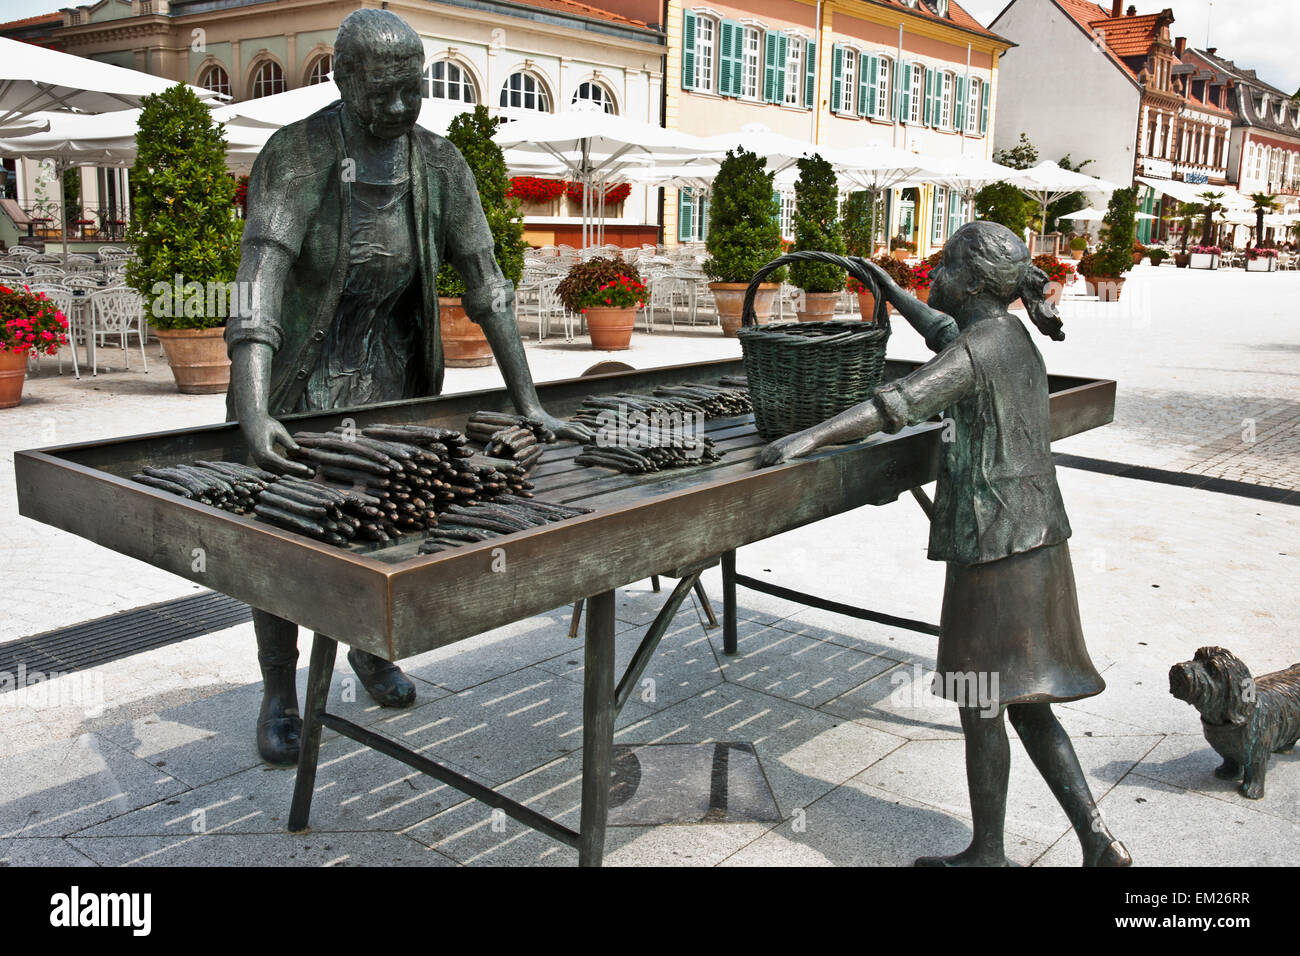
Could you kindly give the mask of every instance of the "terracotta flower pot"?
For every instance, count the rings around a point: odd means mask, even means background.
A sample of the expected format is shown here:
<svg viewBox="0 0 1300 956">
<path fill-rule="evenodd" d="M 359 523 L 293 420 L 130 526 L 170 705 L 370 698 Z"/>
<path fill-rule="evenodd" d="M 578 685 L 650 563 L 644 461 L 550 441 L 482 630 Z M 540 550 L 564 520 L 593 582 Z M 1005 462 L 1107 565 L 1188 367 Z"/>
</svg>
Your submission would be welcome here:
<svg viewBox="0 0 1300 956">
<path fill-rule="evenodd" d="M 736 283 L 710 282 L 708 286 L 715 299 L 724 335 L 731 337 L 735 337 L 741 324 L 743 303 L 748 283 Z M 779 283 L 763 283 L 759 285 L 754 304 L 756 323 L 763 324 L 770 321 L 779 287 Z"/>
<path fill-rule="evenodd" d="M 1176 268 L 1187 268 L 1190 263 L 1191 257 L 1190 253 L 1175 253 L 1173 257 Z"/>
<path fill-rule="evenodd" d="M 860 316 L 863 321 L 869 323 L 874 321 L 875 299 L 874 295 L 869 292 L 862 292 L 857 295 L 859 306 Z"/>
<path fill-rule="evenodd" d="M 637 311 L 635 307 L 589 307 L 584 311 L 592 348 L 607 351 L 629 349 Z"/>
<path fill-rule="evenodd" d="M 201 329 L 157 329 L 156 333 L 161 341 L 179 391 L 184 394 L 219 394 L 227 391 L 230 378 L 230 360 L 227 354 L 223 327 Z"/>
<path fill-rule="evenodd" d="M 930 292 L 930 287 L 928 286 L 923 289 L 914 289 L 910 290 L 917 299 L 924 303 L 928 303 Z"/>
<path fill-rule="evenodd" d="M 834 319 L 835 309 L 841 293 L 837 292 L 822 293 L 802 292 L 803 309 L 797 311 L 796 315 L 798 322 L 813 322 L 828 321 Z"/>
<path fill-rule="evenodd" d="M 891 255 L 899 262 L 905 262 L 911 254 L 911 252 L 905 249 L 893 249 Z"/>
<path fill-rule="evenodd" d="M 439 296 L 440 335 L 443 348 L 445 365 L 449 367 L 484 367 L 493 364 L 494 357 L 485 335 L 479 325 L 468 318 L 462 306 L 462 299 L 458 297 L 443 297 Z"/>
<path fill-rule="evenodd" d="M 1124 277 L 1092 276 L 1087 278 L 1087 287 L 1090 294 L 1096 295 L 1099 300 L 1105 302 L 1118 302 L 1125 281 Z"/>
<path fill-rule="evenodd" d="M 1080 260 L 1085 253 L 1085 249 L 1073 249 L 1072 247 L 1069 251 L 1071 258 L 1075 260 Z"/>
<path fill-rule="evenodd" d="M 23 386 L 24 385 L 28 356 L 28 352 L 16 353 L 0 349 L 0 409 L 16 407 L 21 403 Z"/>
</svg>

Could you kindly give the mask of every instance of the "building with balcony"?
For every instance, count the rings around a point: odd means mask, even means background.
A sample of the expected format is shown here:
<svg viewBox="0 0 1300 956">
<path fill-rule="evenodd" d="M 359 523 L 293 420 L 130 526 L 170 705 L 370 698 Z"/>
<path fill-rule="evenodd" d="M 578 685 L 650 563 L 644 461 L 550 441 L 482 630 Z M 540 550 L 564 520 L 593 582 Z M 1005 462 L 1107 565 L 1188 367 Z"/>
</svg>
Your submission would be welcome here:
<svg viewBox="0 0 1300 956">
<path fill-rule="evenodd" d="M 999 58 L 1011 44 L 982 26 L 956 3 L 929 0 L 667 0 L 666 125 L 697 135 L 711 135 L 761 123 L 778 133 L 818 144 L 847 148 L 877 142 L 929 155 L 991 157 Z M 942 244 L 953 230 L 972 215 L 968 202 L 942 188 L 925 186 L 891 192 L 879 237 L 900 236 L 916 242 L 921 255 Z M 707 231 L 707 204 L 688 190 L 666 190 L 664 234 L 682 241 L 701 240 Z M 793 196 L 788 190 L 779 194 L 783 234 L 792 235 Z"/>
</svg>

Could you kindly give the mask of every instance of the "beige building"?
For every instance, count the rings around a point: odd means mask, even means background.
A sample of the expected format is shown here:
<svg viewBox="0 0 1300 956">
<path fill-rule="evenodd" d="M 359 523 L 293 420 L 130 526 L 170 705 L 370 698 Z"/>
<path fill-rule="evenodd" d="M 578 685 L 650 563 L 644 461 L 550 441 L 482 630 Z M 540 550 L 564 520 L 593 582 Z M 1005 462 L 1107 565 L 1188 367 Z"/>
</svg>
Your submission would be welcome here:
<svg viewBox="0 0 1300 956">
<path fill-rule="evenodd" d="M 957 4 L 935 0 L 668 0 L 668 60 L 665 72 L 667 125 L 703 136 L 759 123 L 782 134 L 840 148 L 878 142 L 929 155 L 991 158 L 999 56 L 1012 45 L 986 29 Z M 942 244 L 953 230 L 973 214 L 961 197 L 936 186 L 893 191 L 881 236 L 902 236 L 916 242 L 921 255 Z M 665 234 L 683 241 L 701 238 L 707 229 L 707 206 L 687 190 L 671 191 L 665 206 Z M 781 193 L 782 233 L 791 235 L 792 193 Z"/>
<path fill-rule="evenodd" d="M 603 9 L 572 0 L 390 0 L 382 5 L 406 19 L 423 38 L 426 53 L 425 96 L 470 104 L 561 112 L 580 100 L 593 101 L 606 111 L 658 124 L 662 113 L 663 32 L 630 14 L 645 13 L 646 4 L 637 0 L 610 0 Z M 324 81 L 332 68 L 332 47 L 339 22 L 352 10 L 378 3 L 346 0 L 103 0 L 62 10 L 58 24 L 41 23 L 36 37 L 28 20 L 0 26 L 1 34 L 222 92 L 239 102 Z M 635 188 L 606 230 L 607 238 L 641 241 L 657 233 L 657 189 Z M 124 195 L 124 171 L 84 171 L 83 203 L 97 207 L 109 194 Z M 573 216 L 529 217 L 529 237 L 532 242 L 571 241 L 579 231 Z M 28 205 L 36 190 L 34 164 L 24 163 L 30 170 L 19 178 L 20 204 Z"/>
</svg>

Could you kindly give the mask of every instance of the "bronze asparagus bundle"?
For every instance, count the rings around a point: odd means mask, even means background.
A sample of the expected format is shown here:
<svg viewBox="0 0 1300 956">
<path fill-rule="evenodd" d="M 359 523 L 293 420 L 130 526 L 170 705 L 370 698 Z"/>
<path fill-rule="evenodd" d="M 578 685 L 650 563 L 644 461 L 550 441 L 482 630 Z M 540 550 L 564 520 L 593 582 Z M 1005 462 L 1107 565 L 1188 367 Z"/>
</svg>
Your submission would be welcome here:
<svg viewBox="0 0 1300 956">
<path fill-rule="evenodd" d="M 470 440 L 484 446 L 484 453 L 492 457 L 516 461 L 529 470 L 536 465 L 542 454 L 544 444 L 554 443 L 556 434 L 542 422 L 524 416 L 493 412 L 480 411 L 473 414 L 468 421 L 466 432 Z"/>
<path fill-rule="evenodd" d="M 631 474 L 655 472 L 666 469 L 703 465 L 719 461 L 722 456 L 710 438 L 702 436 L 682 436 L 660 443 L 591 444 L 584 446 L 582 451 L 574 460 L 577 465 L 603 467 Z"/>
<path fill-rule="evenodd" d="M 471 543 L 505 536 L 514 532 L 589 513 L 591 509 L 542 502 L 503 494 L 491 502 L 477 502 L 467 505 L 456 505 L 443 512 L 438 528 L 422 542 L 419 551 L 423 554 L 437 553 Z"/>
</svg>

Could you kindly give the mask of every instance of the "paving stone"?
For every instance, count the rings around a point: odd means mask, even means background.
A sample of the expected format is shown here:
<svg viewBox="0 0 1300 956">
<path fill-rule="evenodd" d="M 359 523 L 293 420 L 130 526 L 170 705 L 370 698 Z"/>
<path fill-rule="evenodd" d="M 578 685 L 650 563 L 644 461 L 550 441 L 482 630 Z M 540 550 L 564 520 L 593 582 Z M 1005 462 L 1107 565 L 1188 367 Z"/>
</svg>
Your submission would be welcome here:
<svg viewBox="0 0 1300 956">
<path fill-rule="evenodd" d="M 42 838 L 0 839 L 0 867 L 90 867 L 96 865 L 92 859 L 77 850 L 61 837 L 40 837 Z"/>
<path fill-rule="evenodd" d="M 399 834 L 386 832 L 313 832 L 301 834 L 277 833 L 259 834 L 255 839 L 235 834 L 211 833 L 177 837 L 72 837 L 68 843 L 101 866 L 184 866 L 255 867 L 364 866 L 368 867 L 453 866 L 453 862 L 443 855 Z"/>
<path fill-rule="evenodd" d="M 1300 825 L 1300 753 L 1275 754 L 1271 756 L 1265 779 L 1265 795 L 1257 800 L 1248 799 L 1239 793 L 1240 780 L 1221 780 L 1213 774 L 1223 761 L 1201 735 L 1168 735 L 1144 759 L 1135 770 L 1144 776 L 1223 800 L 1234 805 L 1244 805 L 1257 812 L 1275 815 Z"/>
</svg>

